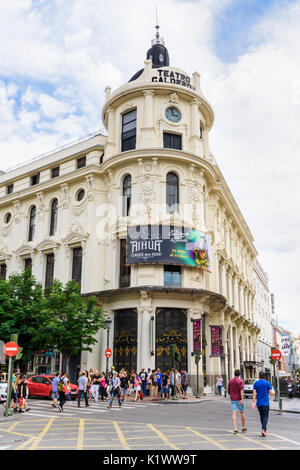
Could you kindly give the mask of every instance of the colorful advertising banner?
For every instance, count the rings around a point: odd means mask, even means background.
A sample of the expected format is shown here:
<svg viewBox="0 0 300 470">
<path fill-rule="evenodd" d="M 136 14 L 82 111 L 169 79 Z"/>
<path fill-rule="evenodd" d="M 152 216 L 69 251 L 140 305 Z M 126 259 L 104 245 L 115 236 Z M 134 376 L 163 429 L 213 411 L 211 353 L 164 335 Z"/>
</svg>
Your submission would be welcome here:
<svg viewBox="0 0 300 470">
<path fill-rule="evenodd" d="M 288 336 L 282 336 L 281 339 L 281 345 L 280 343 L 281 351 L 283 356 L 289 356 L 290 354 L 290 337 Z"/>
<path fill-rule="evenodd" d="M 217 357 L 222 356 L 223 352 L 222 341 L 222 326 L 211 326 L 211 356 L 213 357 Z"/>
<path fill-rule="evenodd" d="M 193 338 L 194 346 L 193 350 L 195 353 L 197 349 L 202 350 L 201 335 L 201 319 L 197 320 L 194 320 L 193 323 Z"/>
<path fill-rule="evenodd" d="M 211 245 L 210 236 L 202 232 L 192 229 L 176 226 L 149 225 L 143 226 L 134 226 L 128 228 L 128 239 L 127 264 L 174 264 L 199 268 L 211 272 L 210 260 L 211 258 Z"/>
</svg>

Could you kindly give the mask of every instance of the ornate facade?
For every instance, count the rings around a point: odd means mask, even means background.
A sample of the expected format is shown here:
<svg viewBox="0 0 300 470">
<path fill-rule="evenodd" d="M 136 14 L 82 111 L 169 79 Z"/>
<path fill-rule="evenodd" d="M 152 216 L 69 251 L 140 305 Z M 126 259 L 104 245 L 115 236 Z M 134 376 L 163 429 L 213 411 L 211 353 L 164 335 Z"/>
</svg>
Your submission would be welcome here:
<svg viewBox="0 0 300 470">
<path fill-rule="evenodd" d="M 209 133 L 214 121 L 213 110 L 201 90 L 200 75 L 196 72 L 191 76 L 182 70 L 169 65 L 168 53 L 161 38 L 156 36 L 143 67 L 130 81 L 113 92 L 107 86 L 102 116 L 108 135 L 97 135 L 11 171 L 0 175 L 0 264 L 5 266 L 6 275 L 23 269 L 28 262 L 38 279 L 46 283 L 54 277 L 66 282 L 73 277 L 80 282 L 82 293 L 96 295 L 106 317 L 111 319 L 110 347 L 113 352 L 108 365 L 138 369 L 158 366 L 164 368 L 171 368 L 171 345 L 176 344 L 181 354 L 181 367 L 187 369 L 194 385 L 196 371 L 193 333 L 196 320 L 201 320 L 201 340 L 202 354 L 200 362 L 201 386 L 214 386 L 216 376 L 222 373 L 225 379 L 231 378 L 235 368 L 241 368 L 245 377 L 252 375 L 246 363 L 255 360 L 259 330 L 254 320 L 254 302 L 253 263 L 257 254 L 250 231 L 209 148 Z M 183 265 L 170 266 L 165 264 L 127 264 L 128 227 L 141 225 L 160 226 L 182 226 L 207 234 L 211 240 L 210 271 Z M 82 352 L 79 367 L 105 370 L 106 331 L 102 330 L 92 353 Z M 212 354 L 212 329 L 220 326 L 222 347 L 218 355 Z"/>
</svg>

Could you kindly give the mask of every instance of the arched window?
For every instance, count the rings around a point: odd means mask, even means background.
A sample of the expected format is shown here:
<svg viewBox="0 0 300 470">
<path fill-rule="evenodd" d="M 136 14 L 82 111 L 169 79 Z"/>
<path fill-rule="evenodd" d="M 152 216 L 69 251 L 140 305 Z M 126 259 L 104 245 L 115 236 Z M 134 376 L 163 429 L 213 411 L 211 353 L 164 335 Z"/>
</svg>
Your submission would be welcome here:
<svg viewBox="0 0 300 470">
<path fill-rule="evenodd" d="M 123 216 L 128 216 L 129 214 L 131 202 L 131 175 L 128 175 L 124 178 L 123 183 L 123 187 L 122 191 L 123 199 Z"/>
<path fill-rule="evenodd" d="M 56 199 L 52 202 L 51 207 L 50 226 L 50 236 L 54 235 L 57 229 L 58 211 L 58 200 Z"/>
<path fill-rule="evenodd" d="M 35 235 L 36 221 L 36 208 L 37 207 L 33 206 L 30 211 L 29 224 L 29 230 L 28 241 L 32 241 L 33 240 Z"/>
<path fill-rule="evenodd" d="M 175 173 L 171 172 L 167 174 L 166 181 L 166 198 L 167 212 L 171 214 L 177 212 L 178 212 L 179 206 L 178 208 L 179 202 L 179 181 L 178 177 Z"/>
</svg>

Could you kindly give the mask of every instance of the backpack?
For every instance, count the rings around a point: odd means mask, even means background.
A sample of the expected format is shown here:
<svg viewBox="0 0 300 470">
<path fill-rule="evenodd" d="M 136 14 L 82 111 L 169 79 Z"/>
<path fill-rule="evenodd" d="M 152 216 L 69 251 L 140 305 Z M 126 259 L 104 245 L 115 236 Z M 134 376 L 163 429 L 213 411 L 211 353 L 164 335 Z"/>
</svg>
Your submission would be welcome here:
<svg viewBox="0 0 300 470">
<path fill-rule="evenodd" d="M 57 391 L 59 392 L 63 392 L 64 390 L 64 379 L 62 378 L 60 378 L 60 380 L 57 385 Z"/>
</svg>

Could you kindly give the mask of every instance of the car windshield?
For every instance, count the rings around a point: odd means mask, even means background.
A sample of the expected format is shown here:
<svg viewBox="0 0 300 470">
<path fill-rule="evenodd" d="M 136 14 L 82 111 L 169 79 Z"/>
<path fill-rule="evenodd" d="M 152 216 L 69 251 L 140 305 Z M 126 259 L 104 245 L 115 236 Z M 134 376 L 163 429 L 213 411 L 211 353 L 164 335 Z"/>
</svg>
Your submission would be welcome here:
<svg viewBox="0 0 300 470">
<path fill-rule="evenodd" d="M 250 385 L 254 383 L 255 379 L 246 379 L 244 382 L 245 385 Z"/>
</svg>

